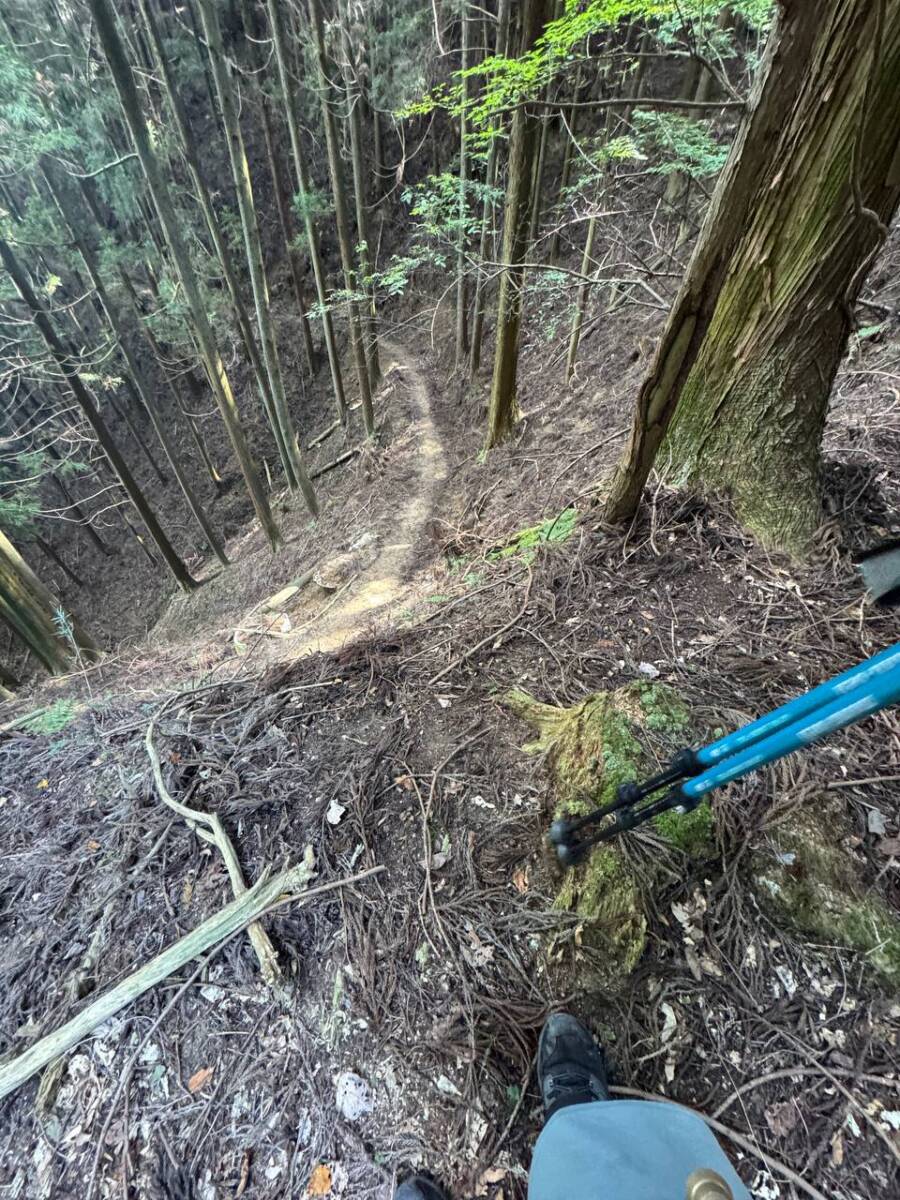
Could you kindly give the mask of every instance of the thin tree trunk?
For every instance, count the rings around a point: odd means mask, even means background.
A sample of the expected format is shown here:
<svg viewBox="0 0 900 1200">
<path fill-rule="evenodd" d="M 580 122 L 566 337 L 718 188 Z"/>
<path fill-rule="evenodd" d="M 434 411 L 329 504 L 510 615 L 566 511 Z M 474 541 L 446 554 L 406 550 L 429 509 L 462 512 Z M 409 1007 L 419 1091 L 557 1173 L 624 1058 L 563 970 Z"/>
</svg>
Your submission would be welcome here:
<svg viewBox="0 0 900 1200">
<path fill-rule="evenodd" d="M 586 307 L 591 290 L 591 284 L 584 278 L 579 287 L 575 312 L 569 338 L 565 374 L 566 384 L 570 382 L 574 371 Z M 587 275 L 591 272 L 593 250 L 597 221 L 593 216 L 588 223 L 581 268 L 582 277 Z"/>
<path fill-rule="evenodd" d="M 225 56 L 217 14 L 212 0 L 198 0 L 200 15 L 209 47 L 212 70 L 225 130 L 232 173 L 236 189 L 247 260 L 264 359 L 273 398 L 276 439 L 282 452 L 289 485 L 293 488 L 299 487 L 309 510 L 314 517 L 318 514 L 318 505 L 314 489 L 308 475 L 289 413 L 269 303 L 269 298 L 249 169 L 238 117 L 229 62 Z"/>
<path fill-rule="evenodd" d="M 40 164 L 44 177 L 53 196 L 63 221 L 84 264 L 101 306 L 130 373 L 130 382 L 148 416 L 190 510 L 209 545 L 221 563 L 227 566 L 228 562 L 223 546 L 190 482 L 172 438 L 167 430 L 165 420 L 161 419 L 140 365 L 130 346 L 127 330 L 118 308 L 106 289 L 94 253 L 78 225 L 71 200 L 48 158 L 42 158 Z"/>
<path fill-rule="evenodd" d="M 559 262 L 561 239 L 561 224 L 563 216 L 567 190 L 569 185 L 574 154 L 574 142 L 581 110 L 574 105 L 570 108 L 566 121 L 566 133 L 557 196 L 556 208 L 559 215 L 556 227 L 553 232 L 548 253 L 548 262 L 554 266 Z M 576 74 L 573 89 L 576 100 L 580 92 L 582 74 L 580 68 Z"/>
<path fill-rule="evenodd" d="M 457 252 L 456 323 L 455 348 L 455 370 L 460 370 L 469 347 L 467 321 L 468 296 L 466 259 L 467 239 L 465 226 L 468 208 L 468 149 L 466 144 L 468 119 L 467 108 L 469 97 L 469 79 L 464 75 L 461 82 L 460 136 L 459 184 Z M 471 20 L 468 10 L 468 0 L 461 0 L 461 39 L 460 70 L 465 73 L 469 66 Z"/>
<path fill-rule="evenodd" d="M 374 295 L 367 281 L 374 268 L 368 217 L 362 115 L 363 95 L 359 77 L 359 58 L 354 52 L 346 20 L 341 19 L 342 44 L 345 63 L 344 77 L 348 108 L 348 119 L 357 231 L 357 246 L 359 258 L 360 289 L 368 294 L 362 317 L 365 345 L 365 352 L 370 388 L 375 389 L 380 375 Z"/>
<path fill-rule="evenodd" d="M 859 0 L 822 0 L 811 6 L 792 1 L 781 6 L 747 110 L 637 404 L 630 444 L 612 482 L 605 515 L 620 522 L 633 515 L 657 450 L 672 421 L 669 445 L 674 479 L 732 495 L 739 517 L 770 544 L 802 552 L 820 519 L 818 473 L 822 427 L 830 389 L 849 334 L 851 307 L 900 198 L 900 5 L 874 6 Z"/>
<path fill-rule="evenodd" d="M 351 296 L 356 292 L 356 282 L 347 201 L 340 156 L 336 123 L 332 105 L 327 94 L 329 86 L 324 38 L 324 23 L 321 0 L 308 0 L 310 22 L 317 66 L 317 78 L 326 142 L 335 211 L 335 223 L 338 236 L 345 286 Z M 373 405 L 361 325 L 358 302 L 351 298 L 347 304 L 352 349 L 355 363 L 366 435 L 373 438 L 375 431 Z"/>
<path fill-rule="evenodd" d="M 233 259 L 212 202 L 211 195 L 201 168 L 199 155 L 188 117 L 179 93 L 170 61 L 165 52 L 156 18 L 147 0 L 138 0 L 154 53 L 155 67 L 162 79 L 169 106 L 174 117 L 179 139 L 193 188 L 204 215 L 231 301 L 242 343 L 251 365 L 267 418 L 272 422 L 272 397 L 268 378 L 253 334 L 247 309 L 241 294 Z M 206 67 L 205 51 L 198 39 L 198 51 Z M 215 113 L 214 95 L 210 92 L 211 112 Z M 188 8 L 193 18 L 193 10 Z"/>
<path fill-rule="evenodd" d="M 491 141 L 486 168 L 486 189 L 482 209 L 482 216 L 479 245 L 479 268 L 476 280 L 473 308 L 473 322 L 470 343 L 469 374 L 470 382 L 475 383 L 480 366 L 485 312 L 485 280 L 482 265 L 487 257 L 488 245 L 491 236 L 494 205 L 492 194 L 498 176 L 500 136 L 494 136 Z M 495 50 L 496 56 L 507 56 L 510 27 L 510 0 L 500 0 Z"/>
<path fill-rule="evenodd" d="M 239 463 L 259 521 L 273 549 L 278 547 L 279 533 L 263 490 L 240 421 L 232 390 L 220 356 L 167 186 L 150 140 L 129 66 L 125 58 L 110 0 L 87 0 L 113 76 L 131 135 L 162 223 L 191 314 L 204 365 Z"/>
<path fill-rule="evenodd" d="M 69 385 L 77 403 L 91 426 L 104 453 L 127 493 L 151 537 L 159 548 L 175 579 L 184 590 L 189 591 L 198 585 L 163 531 L 153 511 L 136 482 L 108 430 L 90 393 L 78 374 L 77 365 L 67 352 L 55 331 L 45 310 L 32 288 L 25 273 L 7 242 L 0 238 L 0 257 L 20 297 L 31 313 L 34 324 Z"/>
<path fill-rule="evenodd" d="M 509 437 L 518 417 L 516 389 L 519 333 L 522 310 L 522 290 L 525 272 L 522 266 L 527 251 L 530 215 L 530 194 L 539 122 L 525 104 L 515 109 L 511 130 L 502 258 L 504 269 L 501 278 L 497 311 L 496 344 L 486 443 L 488 449 Z M 546 22 L 548 0 L 525 0 L 522 16 L 522 36 L 521 53 L 526 53 L 533 48 Z"/>
<path fill-rule="evenodd" d="M 261 96 L 261 111 L 266 151 L 273 184 L 275 202 L 286 259 L 288 263 L 296 305 L 300 318 L 305 355 L 310 376 L 315 374 L 315 352 L 297 251 L 293 245 L 293 236 L 286 198 L 284 181 L 275 141 L 270 100 L 265 96 Z"/>
<path fill-rule="evenodd" d="M 56 613 L 61 609 L 59 602 L 41 582 L 6 536 L 0 531 L 0 614 L 51 673 L 66 671 L 70 668 L 77 649 L 88 659 L 96 658 L 99 652 L 95 644 L 70 614 L 66 614 L 67 624 L 71 628 L 74 644 L 70 643 L 55 620 Z"/>
<path fill-rule="evenodd" d="M 278 0 L 268 0 L 268 12 L 297 181 L 299 203 L 302 210 L 309 257 L 315 281 L 317 297 L 322 314 L 323 331 L 339 418 L 344 425 L 348 417 L 339 356 L 337 349 L 324 272 L 319 249 L 318 235 L 312 215 L 308 170 L 300 139 L 294 92 L 289 72 L 283 20 Z"/>
<path fill-rule="evenodd" d="M 120 421 L 124 424 L 154 472 L 159 482 L 164 485 L 167 483 L 167 478 L 155 458 L 145 439 L 133 419 L 126 406 L 120 406 L 111 392 L 108 397 L 108 403 Z M 70 349 L 70 354 L 73 359 L 77 357 Z M 129 382 L 126 378 L 125 382 L 126 388 Z"/>
</svg>

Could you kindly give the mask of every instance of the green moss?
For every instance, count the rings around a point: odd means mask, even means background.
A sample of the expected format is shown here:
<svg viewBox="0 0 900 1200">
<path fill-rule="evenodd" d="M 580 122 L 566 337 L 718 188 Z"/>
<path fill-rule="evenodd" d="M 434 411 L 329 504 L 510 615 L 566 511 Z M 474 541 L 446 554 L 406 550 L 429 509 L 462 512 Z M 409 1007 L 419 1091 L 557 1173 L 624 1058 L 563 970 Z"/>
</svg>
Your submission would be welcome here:
<svg viewBox="0 0 900 1200">
<path fill-rule="evenodd" d="M 577 509 L 567 508 L 556 516 L 538 524 L 518 531 L 505 545 L 489 551 L 486 556 L 490 561 L 521 554 L 529 561 L 533 560 L 537 547 L 547 543 L 562 542 L 568 539 L 574 530 L 577 519 Z"/>
<path fill-rule="evenodd" d="M 841 845 L 842 815 L 831 806 L 824 811 L 819 807 L 812 813 L 797 814 L 774 832 L 774 852 L 756 856 L 757 884 L 762 900 L 777 918 L 822 941 L 846 946 L 863 954 L 877 972 L 895 989 L 900 985 L 900 917 L 878 896 L 866 891 L 852 856 Z"/>
<path fill-rule="evenodd" d="M 507 695 L 505 704 L 535 729 L 537 736 L 523 748 L 526 752 L 547 754 L 555 784 L 555 817 L 580 815 L 613 800 L 620 784 L 650 775 L 657 765 L 645 755 L 640 737 L 641 729 L 650 726 L 668 733 L 683 740 L 689 723 L 687 712 L 672 690 L 664 685 L 640 681 L 612 691 L 596 693 L 569 709 L 542 704 L 520 690 Z M 622 981 L 636 965 L 645 945 L 646 923 L 638 885 L 615 843 L 595 850 L 582 865 L 564 875 L 555 906 L 577 913 L 583 920 L 580 935 L 583 944 L 597 951 L 609 966 L 600 982 L 606 987 Z M 656 827 L 679 848 L 698 855 L 709 848 L 712 816 L 707 805 L 686 816 L 667 814 Z"/>
<path fill-rule="evenodd" d="M 23 727 L 31 732 L 46 735 L 51 735 L 59 732 L 75 719 L 78 714 L 80 706 L 72 699 L 60 698 L 25 722 Z"/>
<path fill-rule="evenodd" d="M 691 812 L 680 814 L 672 810 L 658 815 L 654 820 L 655 828 L 660 835 L 690 857 L 700 858 L 709 854 L 713 839 L 713 819 L 711 807 L 705 800 Z"/>
</svg>

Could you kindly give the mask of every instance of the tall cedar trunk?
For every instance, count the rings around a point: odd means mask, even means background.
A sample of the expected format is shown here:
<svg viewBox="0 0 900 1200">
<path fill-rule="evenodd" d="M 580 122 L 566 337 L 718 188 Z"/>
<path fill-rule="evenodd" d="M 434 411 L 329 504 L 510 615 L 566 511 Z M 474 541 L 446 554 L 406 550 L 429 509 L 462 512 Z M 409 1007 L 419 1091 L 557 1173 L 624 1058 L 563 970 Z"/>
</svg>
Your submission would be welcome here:
<svg viewBox="0 0 900 1200">
<path fill-rule="evenodd" d="M 147 0 L 138 0 L 139 5 L 154 53 L 154 65 L 162 81 L 169 105 L 173 115 L 194 192 L 201 207 L 234 310 L 241 340 L 251 365 L 264 408 L 267 414 L 271 411 L 272 401 L 268 378 L 255 340 L 229 248 L 213 205 L 209 189 L 202 171 L 198 151 L 188 117 L 179 93 L 171 62 L 164 48 L 156 16 Z M 198 38 L 198 51 L 206 67 L 206 53 Z M 210 112 L 215 113 L 215 106 L 210 92 Z"/>
<path fill-rule="evenodd" d="M 134 144 L 160 218 L 193 321 L 194 331 L 208 377 L 237 458 L 258 519 L 273 549 L 278 547 L 279 533 L 242 428 L 234 396 L 216 343 L 166 182 L 152 146 L 131 72 L 123 50 L 110 0 L 87 0 L 111 71 Z"/>
<path fill-rule="evenodd" d="M 285 187 L 285 183 L 276 140 L 271 103 L 266 95 L 261 95 L 261 111 L 266 151 L 285 257 L 288 263 L 294 295 L 300 320 L 305 356 L 310 376 L 315 374 L 315 352 L 299 261 L 299 254 L 293 244 L 293 234 Z"/>
<path fill-rule="evenodd" d="M 98 299 L 123 356 L 139 401 L 145 409 L 191 512 L 217 558 L 224 565 L 229 565 L 224 549 L 187 475 L 174 442 L 167 429 L 164 417 L 158 412 L 155 399 L 146 380 L 140 363 L 131 348 L 125 324 L 117 305 L 107 291 L 93 250 L 79 227 L 79 221 L 65 184 L 53 167 L 51 160 L 45 156 L 41 160 L 41 169 L 74 245 L 82 259 Z"/>
<path fill-rule="evenodd" d="M 346 290 L 353 295 L 357 285 L 355 275 L 347 200 L 335 116 L 328 94 L 329 84 L 325 46 L 324 19 L 320 0 L 308 0 L 310 23 L 317 66 L 317 83 L 326 138 L 327 152 L 335 212 L 335 220 Z M 366 435 L 372 437 L 375 431 L 371 391 L 362 334 L 358 301 L 352 299 L 347 302 L 351 342 L 360 394 L 360 398 Z"/>
<path fill-rule="evenodd" d="M 552 234 L 548 255 L 548 261 L 555 266 L 559 260 L 566 196 L 570 181 L 576 133 L 581 110 L 572 105 L 563 125 L 564 137 L 564 146 L 562 163 L 560 171 L 556 205 L 557 222 Z M 582 78 L 580 66 L 575 77 L 573 92 L 576 100 L 580 93 Z"/>
<path fill-rule="evenodd" d="M 0 238 L 0 257 L 20 297 L 30 312 L 35 326 L 68 384 L 77 403 L 91 427 L 101 448 L 176 580 L 184 590 L 189 591 L 197 585 L 161 527 L 154 513 L 128 467 L 104 422 L 93 397 L 79 376 L 76 362 L 67 352 L 55 331 L 48 315 L 31 286 L 27 276 L 7 242 Z"/>
<path fill-rule="evenodd" d="M 879 8 L 859 0 L 821 0 L 813 5 L 785 1 L 772 31 L 751 101 L 639 398 L 629 448 L 614 478 L 606 512 L 612 521 L 632 516 L 657 450 L 674 416 L 668 448 L 673 479 L 732 496 L 739 516 L 769 544 L 801 552 L 820 519 L 818 482 L 821 436 L 830 389 L 850 332 L 850 309 L 900 197 L 900 3 L 889 2 L 882 34 L 875 28 Z"/>
<path fill-rule="evenodd" d="M 467 108 L 469 92 L 469 79 L 464 75 L 461 84 L 462 89 L 459 127 L 460 131 L 459 192 L 458 217 L 456 311 L 455 368 L 460 369 L 468 349 L 467 306 L 467 283 L 466 260 L 467 238 L 465 229 L 467 209 L 468 160 L 467 139 Z M 468 0 L 462 0 L 460 69 L 464 73 L 469 66 L 471 20 L 468 9 Z"/>
<path fill-rule="evenodd" d="M 249 167 L 238 116 L 230 64 L 225 55 L 218 18 L 213 0 L 199 0 L 199 10 L 210 53 L 210 59 L 226 136 L 230 162 L 238 200 L 238 205 L 263 354 L 272 394 L 275 419 L 274 432 L 281 451 L 289 485 L 300 488 L 311 515 L 318 515 L 318 504 L 290 418 L 271 312 Z"/>
<path fill-rule="evenodd" d="M 496 183 L 500 158 L 499 149 L 501 140 L 498 134 L 491 139 L 485 175 L 486 190 L 483 202 L 479 246 L 479 270 L 476 278 L 472 330 L 470 341 L 469 376 L 471 382 L 475 382 L 480 367 L 485 311 L 485 277 L 483 267 L 491 234 L 494 205 L 491 193 Z M 495 55 L 504 57 L 508 55 L 508 48 L 510 25 L 510 0 L 499 0 Z"/>
<path fill-rule="evenodd" d="M 516 385 L 519 335 L 522 305 L 521 293 L 524 280 L 523 263 L 527 252 L 530 217 L 530 192 L 540 122 L 527 105 L 520 105 L 514 112 L 511 128 L 502 256 L 504 268 L 500 284 L 497 311 L 496 343 L 486 445 L 490 448 L 505 440 L 512 431 L 518 416 Z M 544 28 L 549 0 L 523 0 L 521 54 L 527 53 L 534 45 Z"/>
<path fill-rule="evenodd" d="M 67 622 L 71 629 L 74 645 L 63 635 L 54 618 L 61 607 L 58 601 L 41 582 L 5 535 L 0 531 L 0 615 L 50 672 L 61 672 L 70 668 L 77 649 L 87 660 L 98 657 L 97 646 L 70 614 L 66 614 Z"/>
<path fill-rule="evenodd" d="M 345 8 L 341 26 L 345 87 L 347 99 L 354 198 L 357 222 L 357 241 L 362 291 L 369 292 L 362 315 L 367 369 L 371 388 L 376 388 L 380 373 L 374 295 L 370 286 L 366 281 L 374 268 L 368 216 L 362 116 L 363 94 L 360 78 L 360 56 L 355 52 L 348 25 L 350 17 Z"/>
<path fill-rule="evenodd" d="M 268 0 L 267 8 L 278 70 L 298 189 L 298 198 L 302 213 L 307 242 L 307 250 L 315 281 L 317 298 L 322 314 L 323 331 L 339 419 L 345 424 L 348 416 L 341 369 L 334 331 L 332 315 L 328 303 L 328 292 L 319 247 L 318 234 L 312 215 L 308 170 L 300 139 L 295 97 L 289 70 L 283 17 L 278 0 Z"/>
</svg>

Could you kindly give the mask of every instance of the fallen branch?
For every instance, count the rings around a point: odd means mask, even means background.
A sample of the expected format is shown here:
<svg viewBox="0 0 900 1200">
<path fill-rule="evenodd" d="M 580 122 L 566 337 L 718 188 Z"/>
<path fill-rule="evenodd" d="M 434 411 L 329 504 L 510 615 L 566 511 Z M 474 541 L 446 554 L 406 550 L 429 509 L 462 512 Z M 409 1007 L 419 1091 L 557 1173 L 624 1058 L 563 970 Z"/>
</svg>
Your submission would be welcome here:
<svg viewBox="0 0 900 1200">
<path fill-rule="evenodd" d="M 234 895 L 239 897 L 248 891 L 235 849 L 218 815 L 196 810 L 174 799 L 164 783 L 159 756 L 153 744 L 154 717 L 149 723 L 145 738 L 145 744 L 160 800 L 185 820 L 200 838 L 216 846 L 225 862 Z M 259 923 L 255 921 L 248 926 L 248 935 L 258 959 L 263 979 L 270 985 L 276 985 L 282 977 L 275 949 L 268 935 Z"/>
<path fill-rule="evenodd" d="M 382 872 L 383 866 L 374 867 L 348 878 L 334 881 L 303 892 L 312 875 L 313 867 L 304 862 L 263 880 L 221 909 L 96 1000 L 58 1029 L 42 1038 L 18 1057 L 0 1067 L 0 1100 L 6 1097 L 59 1056 L 68 1052 L 103 1023 L 185 965 L 273 909 L 287 903 L 304 902 L 335 889 L 362 881 Z"/>
<path fill-rule="evenodd" d="M 346 451 L 335 459 L 312 472 L 310 476 L 312 480 L 316 479 L 349 460 L 360 452 L 361 447 L 355 447 Z"/>
</svg>

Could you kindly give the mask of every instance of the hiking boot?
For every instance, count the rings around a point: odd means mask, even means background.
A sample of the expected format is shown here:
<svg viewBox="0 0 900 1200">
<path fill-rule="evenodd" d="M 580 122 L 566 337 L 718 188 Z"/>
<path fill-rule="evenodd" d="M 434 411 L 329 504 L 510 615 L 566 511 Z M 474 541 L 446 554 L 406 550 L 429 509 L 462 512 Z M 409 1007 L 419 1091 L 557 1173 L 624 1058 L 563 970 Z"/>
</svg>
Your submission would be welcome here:
<svg viewBox="0 0 900 1200">
<path fill-rule="evenodd" d="M 398 1187 L 394 1196 L 394 1200 L 447 1200 L 446 1192 L 425 1176 L 415 1175 L 402 1182 Z"/>
<path fill-rule="evenodd" d="M 605 1058 L 587 1028 L 575 1017 L 565 1012 L 549 1016 L 540 1036 L 537 1059 L 537 1076 L 545 1111 L 545 1121 L 560 1109 L 569 1105 L 609 1099 Z"/>
</svg>

